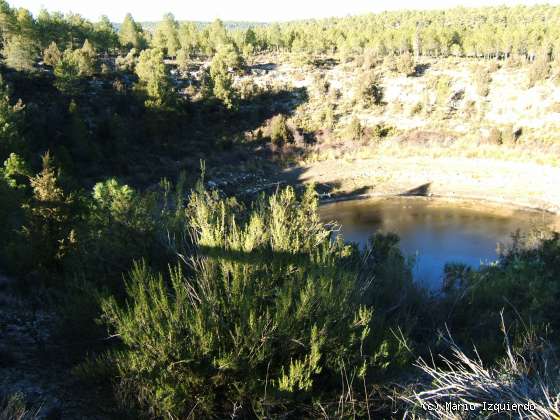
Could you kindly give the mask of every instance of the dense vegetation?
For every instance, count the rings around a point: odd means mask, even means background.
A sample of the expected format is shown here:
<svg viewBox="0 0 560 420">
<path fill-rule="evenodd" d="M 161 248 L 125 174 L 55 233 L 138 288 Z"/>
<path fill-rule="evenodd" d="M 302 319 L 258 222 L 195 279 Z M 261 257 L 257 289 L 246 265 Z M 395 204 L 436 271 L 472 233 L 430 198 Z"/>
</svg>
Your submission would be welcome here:
<svg viewBox="0 0 560 420">
<path fill-rule="evenodd" d="M 494 265 L 477 270 L 449 264 L 445 291 L 436 298 L 414 284 L 409 264 L 400 252 L 396 235 L 374 236 L 365 250 L 339 239 L 333 226 L 321 224 L 317 214 L 318 196 L 311 186 L 304 191 L 288 187 L 260 195 L 230 196 L 205 180 L 202 159 L 219 167 L 230 160 L 254 161 L 257 157 L 283 156 L 302 136 L 305 141 L 321 130 L 339 129 L 341 137 L 356 142 L 387 137 L 394 128 L 381 125 L 365 128 L 356 116 L 338 128 L 337 94 L 323 77 L 316 77 L 309 92 L 278 86 L 259 87 L 238 82 L 258 54 L 285 52 L 299 65 L 322 65 L 326 55 L 355 61 L 357 72 L 351 105 L 359 109 L 385 106 L 379 66 L 407 77 L 419 74 L 419 56 L 492 58 L 530 63 L 529 84 L 556 76 L 560 54 L 560 7 L 546 6 L 392 13 L 316 21 L 230 27 L 219 21 L 206 25 L 177 21 L 168 13 L 153 31 L 143 28 L 129 14 L 117 30 L 106 17 L 94 24 L 78 16 L 44 12 L 35 17 L 0 0 L 0 43 L 2 50 L 0 103 L 0 269 L 17 279 L 18 289 L 28 296 L 40 292 L 60 316 L 59 334 L 70 342 L 80 337 L 73 373 L 80 379 L 111 390 L 120 407 L 136 416 L 163 418 L 313 418 L 321 416 L 371 418 L 409 411 L 427 416 L 415 396 L 431 386 L 411 365 L 419 357 L 428 357 L 431 351 L 466 362 L 474 344 L 484 361 L 499 367 L 493 370 L 500 391 L 522 380 L 535 385 L 527 395 L 514 394 L 521 402 L 530 398 L 542 404 L 545 415 L 560 415 L 546 398 L 557 390 L 555 349 L 560 321 L 555 306 L 559 298 L 560 237 L 549 233 L 530 243 L 518 242 Z M 429 82 L 438 106 L 452 113 L 450 80 L 444 77 Z M 493 68 L 483 61 L 473 72 L 477 95 L 487 97 Z M 27 410 L 20 395 L 0 397 L 0 417 Z M 495 144 L 514 143 L 519 135 L 513 127 L 489 133 Z M 441 384 L 450 365 L 443 363 L 425 371 Z M 319 108 L 313 115 L 287 117 L 304 102 Z M 468 354 L 460 353 L 441 337 L 445 328 Z M 523 371 L 515 362 L 517 357 L 530 361 Z M 493 398 L 465 392 L 464 398 Z M 427 101 L 416 106 L 416 114 L 428 107 Z M 441 401 L 462 397 L 436 394 Z"/>
</svg>

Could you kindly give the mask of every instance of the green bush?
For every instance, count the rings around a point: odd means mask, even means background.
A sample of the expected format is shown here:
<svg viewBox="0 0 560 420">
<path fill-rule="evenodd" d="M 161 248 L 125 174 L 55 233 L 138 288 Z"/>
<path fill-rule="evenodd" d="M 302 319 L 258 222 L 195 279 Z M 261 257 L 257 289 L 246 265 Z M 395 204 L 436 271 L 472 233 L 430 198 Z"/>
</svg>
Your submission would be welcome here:
<svg viewBox="0 0 560 420">
<path fill-rule="evenodd" d="M 273 144 L 277 145 L 281 145 L 292 141 L 293 137 L 291 132 L 287 124 L 287 119 L 283 114 L 279 114 L 272 119 L 270 123 L 270 137 Z"/>
<path fill-rule="evenodd" d="M 477 270 L 464 271 L 461 276 L 461 284 L 448 294 L 449 305 L 454 307 L 453 314 L 447 321 L 450 330 L 456 338 L 466 339 L 468 343 L 478 342 L 480 350 L 487 356 L 496 356 L 496 349 L 501 349 L 502 337 L 488 337 L 488 331 L 497 330 L 501 327 L 501 311 L 505 319 L 506 325 L 511 326 L 511 333 L 523 331 L 528 324 L 532 325 L 544 334 L 548 331 L 556 332 L 560 327 L 560 320 L 557 309 L 557 303 L 560 298 L 560 285 L 557 280 L 560 275 L 560 235 L 556 233 L 534 245 L 524 244 L 518 239 L 511 248 L 496 264 Z"/>
<path fill-rule="evenodd" d="M 374 71 L 363 71 L 356 79 L 354 90 L 354 98 L 358 103 L 362 103 L 367 106 L 370 105 L 377 105 L 381 104 L 383 97 L 383 90 L 379 76 Z"/>
<path fill-rule="evenodd" d="M 199 188 L 190 197 L 187 215 L 195 252 L 188 265 L 175 265 L 166 275 L 154 273 L 145 263 L 138 263 L 132 271 L 127 286 L 128 296 L 127 305 L 120 305 L 112 297 L 103 303 L 104 319 L 122 342 L 122 349 L 114 355 L 120 381 L 120 394 L 138 403 L 155 416 L 186 417 L 189 413 L 198 417 L 223 417 L 235 412 L 242 417 L 268 417 L 288 412 L 297 417 L 302 416 L 306 407 L 318 406 L 338 396 L 341 372 L 361 380 L 354 390 L 357 395 L 366 383 L 402 358 L 402 349 L 372 327 L 373 307 L 360 305 L 367 288 L 360 274 L 360 258 L 355 249 L 331 239 L 331 232 L 321 223 L 317 214 L 317 196 L 310 188 L 299 201 L 291 187 L 260 200 L 248 212 L 233 199 L 220 199 L 217 193 L 209 193 Z"/>
</svg>

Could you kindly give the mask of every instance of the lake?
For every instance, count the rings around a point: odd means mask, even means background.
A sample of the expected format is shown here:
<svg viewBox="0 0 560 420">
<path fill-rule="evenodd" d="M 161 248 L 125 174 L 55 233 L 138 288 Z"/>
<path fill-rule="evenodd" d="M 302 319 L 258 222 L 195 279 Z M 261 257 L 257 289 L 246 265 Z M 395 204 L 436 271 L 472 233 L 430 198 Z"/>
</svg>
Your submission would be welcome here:
<svg viewBox="0 0 560 420">
<path fill-rule="evenodd" d="M 440 289 L 442 282 L 444 265 L 448 262 L 460 262 L 476 268 L 483 264 L 488 264 L 498 259 L 498 243 L 507 246 L 512 244 L 512 233 L 518 231 L 526 233 L 537 227 L 547 226 L 554 222 L 555 217 L 547 213 L 499 207 L 500 206 L 473 202 L 456 202 L 435 199 L 403 197 L 344 201 L 323 204 L 319 210 L 322 220 L 326 222 L 337 222 L 340 226 L 340 232 L 345 240 L 358 243 L 363 248 L 371 235 L 376 232 L 386 233 L 391 232 L 398 234 L 401 239 L 400 246 L 404 254 L 416 258 L 413 272 L 415 280 L 432 289 Z"/>
</svg>

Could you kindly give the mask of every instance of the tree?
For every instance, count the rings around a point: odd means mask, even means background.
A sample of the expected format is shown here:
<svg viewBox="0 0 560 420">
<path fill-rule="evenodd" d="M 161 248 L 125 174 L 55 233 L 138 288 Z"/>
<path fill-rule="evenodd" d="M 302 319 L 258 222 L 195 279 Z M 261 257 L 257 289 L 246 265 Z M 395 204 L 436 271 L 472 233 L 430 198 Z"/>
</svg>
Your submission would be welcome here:
<svg viewBox="0 0 560 420">
<path fill-rule="evenodd" d="M 80 72 L 73 53 L 71 50 L 66 50 L 63 55 L 62 58 L 54 69 L 54 74 L 56 78 L 55 85 L 62 93 L 69 95 L 76 95 L 79 91 L 79 84 Z"/>
<path fill-rule="evenodd" d="M 157 26 L 154 37 L 153 42 L 154 47 L 162 49 L 167 56 L 171 57 L 175 57 L 178 51 L 181 46 L 179 41 L 178 32 L 178 24 L 172 14 L 170 13 L 163 16 L 163 21 Z"/>
<path fill-rule="evenodd" d="M 23 120 L 23 115 L 24 105 L 19 99 L 14 106 L 11 104 L 9 91 L 0 78 L 0 161 L 4 161 L 11 153 L 22 153 L 24 146 L 24 141 L 21 132 Z"/>
<path fill-rule="evenodd" d="M 185 73 L 187 70 L 190 63 L 190 55 L 187 49 L 181 48 L 177 53 L 176 60 L 178 68 L 181 72 Z"/>
<path fill-rule="evenodd" d="M 245 32 L 243 38 L 243 54 L 246 58 L 247 57 L 251 56 L 256 51 L 257 47 L 257 39 L 255 31 L 251 28 L 248 28 Z"/>
<path fill-rule="evenodd" d="M 88 77 L 94 75 L 96 68 L 96 55 L 95 51 L 87 39 L 86 39 L 82 48 L 74 50 L 69 49 L 65 50 L 61 59 L 55 68 L 54 73 L 57 78 L 56 84 L 59 89 L 65 93 L 72 94 L 77 93 L 76 89 L 78 84 L 78 79 L 82 77 Z"/>
<path fill-rule="evenodd" d="M 48 152 L 42 156 L 42 172 L 29 180 L 33 191 L 33 197 L 31 203 L 25 206 L 26 214 L 26 222 L 23 228 L 23 233 L 35 266 L 51 273 L 60 267 L 60 261 L 67 253 L 69 249 L 75 242 L 75 233 L 72 228 L 73 214 L 72 207 L 74 203 L 73 196 L 65 194 L 59 183 L 50 153 Z"/>
<path fill-rule="evenodd" d="M 9 157 L 5 160 L 3 169 L 0 173 L 2 173 L 4 178 L 8 185 L 12 188 L 20 189 L 25 187 L 27 179 L 31 177 L 32 174 L 26 163 L 19 155 L 15 153 L 11 153 Z"/>
<path fill-rule="evenodd" d="M 36 49 L 34 41 L 21 35 L 14 35 L 6 42 L 2 51 L 2 55 L 3 55 L 7 66 L 19 71 L 32 71 L 34 68 L 34 64 L 36 56 Z"/>
<path fill-rule="evenodd" d="M 125 17 L 119 31 L 119 41 L 121 45 L 126 48 L 130 48 L 143 49 L 145 42 L 141 26 L 135 22 L 130 13 L 125 16 Z"/>
<path fill-rule="evenodd" d="M 179 43 L 182 50 L 190 56 L 196 52 L 200 48 L 199 41 L 199 33 L 195 25 L 191 22 L 184 22 L 179 26 L 178 35 Z"/>
<path fill-rule="evenodd" d="M 16 19 L 14 11 L 5 0 L 0 0 L 0 42 L 4 45 L 5 40 L 10 38 L 14 33 L 16 26 Z"/>
<path fill-rule="evenodd" d="M 122 72 L 128 71 L 130 72 L 134 71 L 136 64 L 136 58 L 137 50 L 134 48 L 132 48 L 125 57 L 121 56 L 118 56 L 115 61 L 115 64 L 118 70 Z"/>
<path fill-rule="evenodd" d="M 68 111 L 70 119 L 67 131 L 71 146 L 72 153 L 78 160 L 83 161 L 93 158 L 89 142 L 89 134 L 87 126 L 81 115 L 76 102 L 72 100 L 69 106 Z"/>
<path fill-rule="evenodd" d="M 30 41 L 35 43 L 38 39 L 35 22 L 31 13 L 27 9 L 23 8 L 19 8 L 16 13 L 17 34 L 22 36 Z"/>
<path fill-rule="evenodd" d="M 113 25 L 107 16 L 103 15 L 100 20 L 100 21 L 95 24 L 95 43 L 101 51 L 107 52 L 112 49 L 117 47 L 118 43 L 118 36 Z"/>
<path fill-rule="evenodd" d="M 207 54 L 211 55 L 217 52 L 222 45 L 228 43 L 229 39 L 227 31 L 223 23 L 220 19 L 216 19 L 210 26 L 205 29 L 203 37 L 206 43 L 205 48 Z"/>
<path fill-rule="evenodd" d="M 240 67 L 242 64 L 242 60 L 237 49 L 230 43 L 222 45 L 222 46 L 215 55 L 211 63 L 210 71 L 213 87 L 213 95 L 217 98 L 229 109 L 234 107 L 235 93 L 233 87 L 233 77 L 230 71 Z"/>
<path fill-rule="evenodd" d="M 167 72 L 163 60 L 163 54 L 160 50 L 154 49 L 148 49 L 141 52 L 139 58 L 135 71 L 143 87 L 145 88 L 148 98 L 146 102 L 146 106 L 151 107 L 159 107 L 164 105 L 169 94 L 170 87 Z"/>
<path fill-rule="evenodd" d="M 57 66 L 62 58 L 62 54 L 58 48 L 57 44 L 53 40 L 48 48 L 44 50 L 43 55 L 43 60 L 46 65 L 53 67 L 53 68 Z"/>
</svg>

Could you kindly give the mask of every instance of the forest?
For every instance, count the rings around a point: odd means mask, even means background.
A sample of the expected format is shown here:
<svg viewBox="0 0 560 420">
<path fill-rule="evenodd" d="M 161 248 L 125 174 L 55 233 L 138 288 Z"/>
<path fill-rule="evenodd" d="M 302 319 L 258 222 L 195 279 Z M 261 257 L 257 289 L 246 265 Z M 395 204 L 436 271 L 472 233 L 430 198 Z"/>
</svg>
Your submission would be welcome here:
<svg viewBox="0 0 560 420">
<path fill-rule="evenodd" d="M 560 96 L 546 104 L 552 125 L 532 125 L 514 115 L 515 123 L 486 120 L 500 71 L 516 72 L 523 82 L 507 82 L 507 89 L 556 89 L 560 84 L 560 7 L 549 5 L 390 12 L 350 17 L 275 23 L 177 21 L 170 12 L 159 22 L 142 25 L 129 14 L 122 22 L 90 21 L 77 14 L 42 11 L 36 15 L 0 1 L 0 419 L 127 418 L 188 419 L 193 418 L 500 418 L 484 405 L 507 401 L 520 405 L 512 418 L 560 418 L 559 338 L 560 234 L 542 228 L 516 238 L 494 263 L 473 269 L 449 263 L 443 292 L 435 295 L 414 282 L 414 263 L 401 251 L 397 234 L 375 233 L 364 248 L 342 239 L 335 223 L 323 223 L 318 210 L 324 197 L 360 189 L 361 185 L 317 185 L 280 178 L 286 168 L 359 153 L 409 155 L 434 153 L 559 165 L 560 145 L 554 120 L 560 111 Z M 388 80 L 414 84 L 426 78 L 426 94 L 402 104 L 391 99 Z M 406 131 L 396 120 L 368 124 L 368 120 L 388 114 L 430 120 L 430 129 Z M 464 99 L 471 91 L 455 88 L 452 71 L 465 67 L 474 100 Z M 482 131 L 481 143 L 448 127 L 456 120 Z M 449 146 L 417 139 L 437 129 L 440 137 L 461 139 Z M 445 404 L 467 401 L 476 408 L 446 417 Z M 340 69 L 353 75 L 347 86 L 331 78 Z M 396 135 L 410 142 L 393 144 Z M 33 397 L 33 385 L 45 388 Z"/>
</svg>

